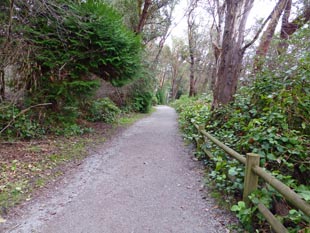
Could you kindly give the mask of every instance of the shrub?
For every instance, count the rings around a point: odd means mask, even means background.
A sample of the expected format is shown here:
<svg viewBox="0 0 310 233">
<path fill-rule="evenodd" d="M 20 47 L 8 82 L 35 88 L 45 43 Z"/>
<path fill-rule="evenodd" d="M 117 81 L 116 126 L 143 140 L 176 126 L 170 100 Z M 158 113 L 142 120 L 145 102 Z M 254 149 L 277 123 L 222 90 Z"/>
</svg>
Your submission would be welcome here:
<svg viewBox="0 0 310 233">
<path fill-rule="evenodd" d="M 158 104 L 163 105 L 167 103 L 166 94 L 166 89 L 162 88 L 164 89 L 158 89 L 156 93 L 157 101 L 158 99 Z"/>
<path fill-rule="evenodd" d="M 143 65 L 143 72 L 139 78 L 131 85 L 131 88 L 128 100 L 128 105 L 130 105 L 134 111 L 144 113 L 148 113 L 151 109 L 155 95 L 154 94 L 155 79 L 151 72 L 149 72 L 150 70 L 150 65 L 146 61 Z"/>
<path fill-rule="evenodd" d="M 80 114 L 80 108 L 83 102 L 90 99 L 99 85 L 98 79 L 94 79 L 94 74 L 110 82 L 115 86 L 121 86 L 139 77 L 142 52 L 141 39 L 123 25 L 122 18 L 113 8 L 103 1 L 99 0 L 75 1 L 55 1 L 33 1 L 31 9 L 32 16 L 27 21 L 27 25 L 19 25 L 20 33 L 23 37 L 23 41 L 29 45 L 29 53 L 22 66 L 31 69 L 20 73 L 28 77 L 21 77 L 25 82 L 27 99 L 25 105 L 26 107 L 40 103 L 52 103 L 45 114 L 46 118 L 55 117 L 46 121 L 68 124 L 74 123 Z M 21 10 L 16 13 L 23 14 L 30 4 L 23 1 L 16 1 Z"/>
<path fill-rule="evenodd" d="M 15 105 L 8 103 L 0 103 L 0 131 L 3 131 L 0 135 L 3 138 L 19 138 L 28 139 L 40 137 L 45 134 L 46 130 L 44 126 L 40 125 L 36 118 L 32 118 L 32 114 L 34 114 L 30 111 L 26 112 L 22 112 L 20 108 Z"/>
<path fill-rule="evenodd" d="M 119 108 L 108 98 L 100 98 L 102 99 L 95 100 L 91 103 L 87 117 L 88 120 L 95 122 L 100 121 L 108 123 L 113 123 L 121 112 Z"/>
<path fill-rule="evenodd" d="M 142 50 L 140 38 L 123 25 L 121 16 L 110 6 L 102 1 L 98 0 L 88 0 L 81 3 L 60 3 L 50 4 L 46 2 L 47 6 L 40 6 L 41 2 L 36 2 L 38 8 L 34 8 L 35 12 L 40 16 L 31 18 L 27 31 L 26 37 L 29 43 L 33 44 L 36 52 L 32 57 L 38 64 L 41 68 L 43 75 L 49 78 L 50 81 L 55 80 L 69 82 L 80 80 L 80 78 L 90 73 L 94 73 L 103 78 L 109 81 L 114 85 L 119 86 L 123 85 L 136 78 L 141 66 L 141 54 Z"/>
<path fill-rule="evenodd" d="M 151 92 L 147 92 L 147 91 L 145 92 L 139 92 L 134 95 L 133 102 L 133 107 L 135 111 L 143 113 L 148 113 L 151 109 L 152 105 L 153 95 Z"/>
</svg>

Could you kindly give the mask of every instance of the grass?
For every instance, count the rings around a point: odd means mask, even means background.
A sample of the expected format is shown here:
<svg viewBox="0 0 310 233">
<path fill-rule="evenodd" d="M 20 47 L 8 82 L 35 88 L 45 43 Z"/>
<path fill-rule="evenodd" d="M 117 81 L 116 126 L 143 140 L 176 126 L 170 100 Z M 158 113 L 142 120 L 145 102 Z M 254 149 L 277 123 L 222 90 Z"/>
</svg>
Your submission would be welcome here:
<svg viewBox="0 0 310 233">
<path fill-rule="evenodd" d="M 152 108 L 150 112 L 145 114 L 146 113 L 132 113 L 126 114 L 119 118 L 117 122 L 117 125 L 122 126 L 128 126 L 132 124 L 138 120 L 144 118 L 146 116 L 150 115 L 157 110 L 153 107 Z"/>
<path fill-rule="evenodd" d="M 144 115 L 146 114 L 137 113 L 135 114 L 126 114 L 126 115 L 119 118 L 117 122 L 117 125 L 122 126 L 128 126 L 132 124 L 138 120 L 146 116 Z"/>
</svg>

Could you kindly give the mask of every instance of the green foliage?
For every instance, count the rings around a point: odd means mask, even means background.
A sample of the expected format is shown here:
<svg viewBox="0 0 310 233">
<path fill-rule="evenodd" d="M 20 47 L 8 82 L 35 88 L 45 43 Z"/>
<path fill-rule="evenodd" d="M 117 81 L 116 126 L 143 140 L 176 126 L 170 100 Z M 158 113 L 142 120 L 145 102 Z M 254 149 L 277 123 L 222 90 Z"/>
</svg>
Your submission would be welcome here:
<svg viewBox="0 0 310 233">
<path fill-rule="evenodd" d="M 155 105 L 154 101 L 155 93 L 154 95 L 155 80 L 153 75 L 150 71 L 150 65 L 146 61 L 143 65 L 143 67 L 142 71 L 140 78 L 133 83 L 130 88 L 130 92 L 128 100 L 128 105 L 133 111 L 142 113 L 146 113 L 150 112 L 153 102 Z"/>
<path fill-rule="evenodd" d="M 0 129 L 5 131 L 1 132 L 1 137 L 6 138 L 20 138 L 29 139 L 42 136 L 45 132 L 45 129 L 41 126 L 38 123 L 35 119 L 32 119 L 32 112 L 25 112 L 24 115 L 21 111 L 21 109 L 16 106 L 9 103 L 0 103 Z M 7 126 L 6 130 L 3 129 Z"/>
<path fill-rule="evenodd" d="M 143 49 L 140 37 L 136 35 L 123 25 L 122 18 L 115 10 L 104 1 L 98 0 L 76 1 L 35 1 L 31 2 L 31 11 L 29 11 L 30 3 L 23 1 L 14 2 L 19 11 L 15 11 L 13 33 L 18 35 L 27 48 L 26 56 L 19 60 L 20 67 L 16 66 L 21 76 L 17 83 L 11 83 L 12 87 L 18 89 L 17 85 L 26 86 L 25 99 L 22 108 L 26 108 L 41 103 L 52 103 L 48 107 L 32 110 L 14 120 L 13 124 L 5 132 L 9 137 L 14 136 L 24 138 L 30 138 L 50 132 L 67 135 L 84 133 L 85 129 L 77 125 L 77 119 L 83 117 L 83 111 L 100 85 L 97 76 L 110 82 L 115 86 L 121 86 L 140 78 L 142 74 L 142 65 L 141 61 Z M 111 122 L 119 110 L 111 103 L 103 100 L 92 104 L 90 120 L 94 121 L 101 120 Z M 11 110 L 2 114 L 1 125 L 4 125 L 21 111 L 16 107 L 14 115 Z M 8 9 L 8 0 L 0 4 L 1 9 Z M 147 110 L 148 102 L 142 107 Z M 27 24 L 24 23 L 23 18 L 27 18 Z M 0 13 L 0 21 L 4 16 Z M 16 43 L 12 37 L 12 44 Z"/>
<path fill-rule="evenodd" d="M 193 125 L 192 122 L 205 127 L 208 132 L 210 132 L 227 145 L 244 154 L 252 150 L 262 155 L 261 161 L 263 166 L 273 171 L 273 175 L 300 194 L 306 201 L 310 200 L 308 180 L 299 173 L 295 173 L 298 166 L 304 167 L 303 162 L 298 163 L 298 159 L 302 159 L 307 146 L 300 150 L 298 145 L 309 145 L 309 141 L 304 141 L 305 137 L 300 137 L 300 132 L 294 129 L 290 131 L 289 127 L 280 127 L 288 124 L 283 122 L 284 117 L 273 112 L 266 113 L 258 109 L 258 106 L 251 103 L 252 95 L 249 95 L 249 89 L 244 89 L 236 97 L 235 103 L 212 112 L 210 110 L 210 99 L 204 96 L 197 99 L 184 96 L 172 104 L 179 113 L 179 124 L 184 133 L 185 138 L 195 143 L 194 138 L 199 137 L 197 130 Z M 213 157 L 209 158 L 203 155 L 199 154 L 199 158 L 204 160 L 206 167 L 208 179 L 207 182 L 226 196 L 226 202 L 234 202 L 234 197 L 238 200 L 240 200 L 243 188 L 244 172 L 244 167 L 240 164 L 226 155 L 223 151 L 207 141 L 203 146 L 207 150 L 212 151 Z M 264 218 L 258 211 L 256 206 L 247 208 L 242 201 L 237 204 L 232 206 L 231 210 L 234 211 L 246 230 L 251 232 L 260 228 L 269 228 Z M 283 202 L 281 195 L 268 185 L 262 181 L 261 188 L 250 196 L 253 203 L 262 203 L 270 209 L 274 214 L 278 214 L 275 206 Z M 285 216 L 277 216 L 291 232 L 296 232 L 306 227 L 309 220 L 306 216 L 299 211 L 292 209 L 288 209 L 288 214 Z M 274 156 L 290 153 L 294 145 L 294 150 L 299 152 L 295 154 L 291 153 L 290 156 L 282 160 L 272 157 L 267 153 L 261 153 L 266 149 L 270 150 Z M 253 140 L 257 140 L 259 137 L 262 143 L 254 145 Z M 293 161 L 289 161 L 292 156 L 296 156 Z M 250 125 L 258 122 L 262 122 L 258 125 Z M 279 134 L 286 129 L 285 134 Z M 286 203 L 284 208 L 290 208 Z M 282 131 L 273 131 L 275 128 Z M 277 124 L 271 128 L 271 124 Z M 263 124 L 266 128 L 260 128 Z M 269 147 L 265 148 L 266 143 Z M 301 186 L 300 183 L 306 183 Z"/>
<path fill-rule="evenodd" d="M 197 134 L 196 128 L 193 126 L 192 122 L 194 122 L 199 125 L 203 124 L 210 113 L 210 106 L 211 100 L 209 96 L 202 96 L 198 99 L 194 98 L 190 98 L 186 95 L 185 95 L 183 96 L 182 96 L 172 104 L 172 105 L 180 115 L 179 119 L 180 127 L 185 134 L 184 136 L 189 140 L 193 140 L 194 136 L 198 135 Z"/>
<path fill-rule="evenodd" d="M 257 76 L 255 81 L 250 87 L 242 87 L 236 95 L 234 103 L 219 108 L 211 112 L 209 102 L 203 102 L 205 96 L 198 99 L 181 98 L 173 104 L 179 113 L 180 128 L 184 131 L 186 139 L 192 140 L 200 136 L 191 121 L 203 127 L 210 133 L 230 147 L 243 154 L 250 152 L 258 153 L 261 157 L 261 166 L 271 171 L 273 175 L 301 195 L 305 200 L 309 202 L 310 183 L 308 178 L 310 174 L 309 160 L 310 138 L 309 124 L 310 114 L 310 53 L 301 49 L 295 54 L 286 55 L 277 66 L 272 65 L 272 70 L 266 69 Z M 243 169 L 237 164 L 227 157 L 224 152 L 217 148 L 211 143 L 207 142 L 203 147 L 211 151 L 214 157 L 205 161 L 207 166 L 209 181 L 215 187 L 223 193 L 230 196 L 234 194 L 237 200 L 240 200 L 243 183 Z M 310 220 L 299 211 L 292 209 L 274 189 L 264 183 L 260 183 L 261 189 L 252 195 L 252 202 L 264 202 L 292 233 L 306 228 Z M 256 208 L 245 208 L 243 204 L 240 202 L 231 209 L 236 212 L 241 221 L 248 230 L 260 228 L 266 228 L 266 223 L 263 217 L 258 214 Z M 283 217 L 275 206 L 281 205 L 289 213 Z M 287 61 L 288 57 L 293 60 Z"/>
<path fill-rule="evenodd" d="M 163 105 L 167 103 L 166 94 L 167 96 L 167 90 L 163 88 L 164 89 L 158 89 L 156 93 L 157 101 L 158 99 L 158 104 Z"/>
<path fill-rule="evenodd" d="M 108 98 L 102 98 L 100 99 L 95 100 L 91 103 L 87 117 L 87 119 L 94 122 L 99 121 L 105 122 L 108 123 L 114 123 L 117 117 L 120 113 L 121 112 L 119 108 Z"/>
<path fill-rule="evenodd" d="M 135 111 L 143 113 L 148 113 L 151 109 L 152 105 L 153 95 L 151 92 L 147 92 L 147 91 L 145 92 L 138 92 L 134 95 L 133 102 L 133 107 Z"/>
<path fill-rule="evenodd" d="M 63 5 L 59 4 L 55 6 L 49 5 L 51 11 L 37 13 L 44 13 L 46 17 L 35 17 L 31 19 L 30 24 L 27 30 L 27 35 L 29 42 L 35 46 L 36 53 L 33 59 L 40 65 L 44 76 L 59 80 L 71 81 L 76 78 L 90 73 L 94 73 L 107 80 L 116 86 L 121 86 L 135 78 L 140 69 L 140 62 L 142 49 L 140 39 L 132 32 L 125 28 L 121 18 L 115 10 L 102 1 L 98 0 L 89 0 L 79 4 L 73 2 Z"/>
<path fill-rule="evenodd" d="M 50 1 L 46 2 L 34 1 L 31 13 L 33 17 L 28 17 L 29 21 L 26 26 L 17 20 L 14 29 L 23 31 L 23 41 L 31 48 L 27 57 L 21 67 L 28 67 L 26 72 L 21 72 L 23 81 L 27 87 L 26 93 L 25 108 L 40 103 L 51 103 L 44 113 L 40 111 L 32 111 L 32 121 L 39 120 L 37 122 L 47 124 L 48 132 L 55 131 L 55 127 L 50 129 L 48 125 L 55 124 L 60 127 L 57 133 L 65 132 L 71 128 L 75 132 L 83 132 L 76 124 L 76 119 L 81 116 L 81 108 L 89 101 L 100 84 L 93 74 L 111 82 L 114 86 L 120 86 L 140 77 L 142 49 L 140 38 L 123 25 L 121 16 L 110 6 L 99 0 L 91 0 L 82 2 L 72 1 Z M 15 14 L 29 14 L 25 11 L 29 4 L 19 0 L 17 3 L 21 10 Z"/>
<path fill-rule="evenodd" d="M 9 1 L 7 0 L 2 0 L 0 3 L 0 25 L 3 25 L 4 23 L 8 23 L 6 22 L 9 14 Z M 0 40 L 1 42 L 1 38 Z"/>
<path fill-rule="evenodd" d="M 51 132 L 56 134 L 57 135 L 63 135 L 67 137 L 77 135 L 81 135 L 85 133 L 90 132 L 93 130 L 89 128 L 86 128 L 75 123 L 69 123 L 65 122 L 67 123 L 62 124 L 57 127 L 53 129 L 49 129 L 50 131 Z"/>
<path fill-rule="evenodd" d="M 252 216 L 255 210 L 256 209 L 251 208 L 247 208 L 245 203 L 243 201 L 239 201 L 235 206 L 234 204 L 231 208 L 231 211 L 236 212 L 236 214 L 238 218 L 245 228 L 247 230 L 251 232 L 253 232 L 252 220 Z"/>
<path fill-rule="evenodd" d="M 80 126 L 76 123 L 76 119 L 78 114 L 78 109 L 76 108 L 68 107 L 64 108 L 62 114 L 58 114 L 52 111 L 43 109 L 29 109 L 28 111 L 10 103 L 0 103 L 0 129 L 3 129 L 3 132 L 1 133 L 1 137 L 7 139 L 14 139 L 18 138 L 23 139 L 27 139 L 40 138 L 49 133 L 53 133 L 57 135 L 63 135 L 67 136 L 78 135 L 91 131 L 89 130 L 91 129 Z M 42 119 L 37 117 L 38 115 L 42 115 L 49 114 L 49 117 L 42 116 Z"/>
</svg>

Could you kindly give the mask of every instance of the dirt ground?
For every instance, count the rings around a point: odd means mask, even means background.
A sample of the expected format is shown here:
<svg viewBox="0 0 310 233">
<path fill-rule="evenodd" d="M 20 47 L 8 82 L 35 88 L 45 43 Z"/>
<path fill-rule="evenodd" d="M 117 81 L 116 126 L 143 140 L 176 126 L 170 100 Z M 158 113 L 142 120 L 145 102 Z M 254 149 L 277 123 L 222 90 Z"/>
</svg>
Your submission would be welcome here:
<svg viewBox="0 0 310 233">
<path fill-rule="evenodd" d="M 79 136 L 56 136 L 50 135 L 40 139 L 22 140 L 10 141 L 0 140 L 0 224 L 7 215 L 14 215 L 15 211 L 20 205 L 36 196 L 40 195 L 41 191 L 53 184 L 59 179 L 69 170 L 80 165 L 83 159 L 89 155 L 88 148 L 94 149 L 99 144 L 109 139 L 127 127 L 127 123 L 122 124 L 118 123 L 113 125 L 102 122 L 81 122 L 85 127 L 93 129 L 92 131 Z M 132 116 L 125 116 L 122 119 L 134 120 L 145 116 L 139 114 Z"/>
<path fill-rule="evenodd" d="M 213 199 L 209 197 L 207 188 L 203 186 L 203 171 L 199 163 L 193 160 L 190 150 L 185 147 L 177 127 L 177 117 L 175 112 L 171 107 L 161 106 L 152 115 L 139 121 L 113 138 L 89 151 L 90 155 L 82 163 L 66 172 L 65 176 L 58 180 L 56 184 L 42 191 L 40 195 L 28 201 L 12 214 L 4 224 L 0 224 L 0 232 L 21 233 L 28 233 L 32 232 L 41 233 L 65 233 L 69 232 L 76 233 L 143 233 L 147 232 L 156 233 L 196 233 L 229 232 L 229 224 L 234 221 L 230 215 L 218 207 Z"/>
</svg>

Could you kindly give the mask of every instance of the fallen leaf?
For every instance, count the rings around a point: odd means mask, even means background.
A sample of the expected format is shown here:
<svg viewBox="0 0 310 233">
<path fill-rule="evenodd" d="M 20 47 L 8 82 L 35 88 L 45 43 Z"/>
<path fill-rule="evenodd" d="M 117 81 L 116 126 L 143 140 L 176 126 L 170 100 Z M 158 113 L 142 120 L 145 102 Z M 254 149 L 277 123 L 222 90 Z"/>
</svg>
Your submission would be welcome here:
<svg viewBox="0 0 310 233">
<path fill-rule="evenodd" d="M 0 223 L 5 223 L 6 221 L 7 220 L 3 219 L 0 215 Z"/>
</svg>

